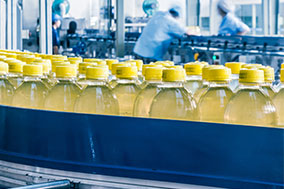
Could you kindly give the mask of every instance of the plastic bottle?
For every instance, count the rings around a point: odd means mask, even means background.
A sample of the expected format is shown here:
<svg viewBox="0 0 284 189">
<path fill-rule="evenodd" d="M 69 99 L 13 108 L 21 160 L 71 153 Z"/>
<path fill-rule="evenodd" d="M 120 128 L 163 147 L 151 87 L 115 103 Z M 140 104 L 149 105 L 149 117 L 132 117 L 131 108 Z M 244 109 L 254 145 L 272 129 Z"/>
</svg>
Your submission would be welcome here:
<svg viewBox="0 0 284 189">
<path fill-rule="evenodd" d="M 50 91 L 46 98 L 45 103 L 45 109 L 59 111 L 68 111 L 72 112 L 74 110 L 74 106 L 76 98 L 80 95 L 81 91 L 79 86 L 76 81 L 76 77 L 77 73 L 76 67 L 72 65 L 67 65 L 63 66 L 57 66 L 56 69 L 56 77 L 58 81 L 58 82 Z"/>
<path fill-rule="evenodd" d="M 236 91 L 239 84 L 239 76 L 240 70 L 242 66 L 243 64 L 244 66 L 244 63 L 236 62 L 227 62 L 225 65 L 226 67 L 231 69 L 232 74 L 231 75 L 231 79 L 229 85 L 232 91 Z"/>
<path fill-rule="evenodd" d="M 79 71 L 78 80 L 78 84 L 84 88 L 86 85 L 86 71 L 87 67 L 93 65 L 97 65 L 96 63 L 92 62 L 81 62 L 83 63 L 79 63 Z"/>
<path fill-rule="evenodd" d="M 262 70 L 254 69 L 241 69 L 240 74 L 240 84 L 239 89 L 236 94 L 233 95 L 226 108 L 225 113 L 224 119 L 226 123 L 239 124 L 261 126 L 274 126 L 276 121 L 276 112 L 275 107 L 269 97 L 264 94 L 261 89 L 260 83 L 264 82 L 264 73 Z"/>
<path fill-rule="evenodd" d="M 108 66 L 89 66 L 91 67 L 87 67 L 86 74 L 86 80 L 88 84 L 88 85 L 83 91 L 81 95 L 77 98 L 74 109 L 75 112 L 86 113 L 100 114 L 113 115 L 119 115 L 119 109 L 118 102 L 116 96 L 115 96 L 107 85 L 107 81 L 109 74 Z"/>
<path fill-rule="evenodd" d="M 143 89 L 147 86 L 148 82 L 145 80 L 146 70 L 148 68 L 163 68 L 163 67 L 162 65 L 150 64 L 144 64 L 142 67 L 142 73 L 143 81 L 140 86 L 141 89 Z"/>
<path fill-rule="evenodd" d="M 272 82 L 273 84 L 275 77 L 274 68 L 273 68 L 269 66 L 265 66 L 267 67 L 262 67 L 258 69 L 265 71 L 264 72 L 264 83 L 261 84 L 261 87 L 264 93 L 265 94 L 271 98 L 272 99 L 275 94 L 275 90 L 274 90 Z"/>
<path fill-rule="evenodd" d="M 23 82 L 16 90 L 12 100 L 12 105 L 14 106 L 26 108 L 30 108 L 39 109 L 43 108 L 45 96 L 46 96 L 48 90 L 46 86 L 42 83 L 41 78 L 43 73 L 42 70 L 42 66 L 40 65 L 35 65 L 27 64 L 23 66 L 23 70 L 24 80 Z"/>
<path fill-rule="evenodd" d="M 15 90 L 13 86 L 9 81 L 7 78 L 8 70 L 8 64 L 4 63 L 5 62 L 0 62 L 0 104 L 3 105 L 10 105 L 11 103 L 14 92 L 14 90 Z"/>
<path fill-rule="evenodd" d="M 142 90 L 140 92 L 137 96 L 134 104 L 133 115 L 133 116 L 140 117 L 149 117 L 149 113 L 152 102 L 155 96 L 159 93 L 160 89 L 160 87 L 159 87 L 162 83 L 162 74 L 163 68 L 161 67 L 147 67 L 145 71 L 145 79 L 146 87 Z"/>
<path fill-rule="evenodd" d="M 112 72 L 111 78 L 108 79 L 110 79 L 109 84 L 111 88 L 115 88 L 117 84 L 117 80 L 116 73 L 117 67 L 122 66 L 131 66 L 131 65 L 130 63 L 120 62 L 118 63 L 114 63 L 112 64 L 112 68 L 111 72 Z"/>
<path fill-rule="evenodd" d="M 116 69 L 117 84 L 113 90 L 113 92 L 116 96 L 118 100 L 119 106 L 119 111 L 120 115 L 125 116 L 132 116 L 133 112 L 134 103 L 137 96 L 140 91 L 140 89 L 137 85 L 138 76 L 137 73 L 137 67 L 131 66 L 117 66 Z"/>
<path fill-rule="evenodd" d="M 204 94 L 200 99 L 198 105 L 198 109 L 199 117 L 201 121 L 216 122 L 224 122 L 224 114 L 226 106 L 230 99 L 233 94 L 232 90 L 229 87 L 229 83 L 231 74 L 231 70 L 229 68 L 223 67 L 217 67 L 209 69 L 208 75 L 209 87 Z"/>
<path fill-rule="evenodd" d="M 36 61 L 31 63 L 34 65 L 41 65 L 43 69 L 43 74 L 41 78 L 42 81 L 48 89 L 51 89 L 54 84 L 54 80 L 53 82 L 49 77 L 49 75 L 51 71 L 51 64 L 48 64 L 51 62 L 44 60 L 40 61 Z"/>
<path fill-rule="evenodd" d="M 161 91 L 155 96 L 151 105 L 150 112 L 150 117 L 155 118 L 171 119 L 190 120 L 197 120 L 196 114 L 197 112 L 196 107 L 196 102 L 188 91 L 184 88 L 184 84 L 186 75 L 184 69 L 167 68 L 163 70 L 163 84 L 161 87 Z"/>
<path fill-rule="evenodd" d="M 203 84 L 202 79 L 202 71 L 203 65 L 198 63 L 187 63 L 189 64 L 185 64 L 184 67 L 186 71 L 187 76 L 186 77 L 186 81 L 185 85 L 184 85 L 186 89 L 194 95 L 197 90 L 201 88 Z"/>
<path fill-rule="evenodd" d="M 14 60 L 16 61 L 12 61 L 8 62 L 9 68 L 8 80 L 10 81 L 13 86 L 17 89 L 23 81 L 23 67 L 24 63 L 20 61 Z"/>
<path fill-rule="evenodd" d="M 273 99 L 273 102 L 276 108 L 277 116 L 277 125 L 280 126 L 284 127 L 284 115 L 283 117 L 284 113 L 284 69 L 281 69 L 281 78 L 280 76 L 281 86 L 279 92 L 276 94 L 275 95 Z"/>
</svg>

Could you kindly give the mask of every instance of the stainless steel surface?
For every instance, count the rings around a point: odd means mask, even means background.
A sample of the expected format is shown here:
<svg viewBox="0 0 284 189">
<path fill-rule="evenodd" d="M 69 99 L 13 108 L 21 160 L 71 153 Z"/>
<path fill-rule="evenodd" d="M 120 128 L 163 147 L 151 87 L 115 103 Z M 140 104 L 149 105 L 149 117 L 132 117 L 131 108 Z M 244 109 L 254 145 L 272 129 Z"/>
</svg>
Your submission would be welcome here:
<svg viewBox="0 0 284 189">
<path fill-rule="evenodd" d="M 35 184 L 26 186 L 16 187 L 13 189 L 67 189 L 71 187 L 70 181 L 68 180 L 61 180 L 59 181 L 54 181 L 43 183 Z"/>
<path fill-rule="evenodd" d="M 79 189 L 90 188 L 104 188 L 135 189 L 147 188 L 152 189 L 159 189 L 163 188 L 172 189 L 186 189 L 191 188 L 195 189 L 212 188 L 212 187 L 193 185 L 175 183 L 147 180 L 118 177 L 109 176 L 94 174 L 89 174 L 50 169 L 39 167 L 30 166 L 2 161 L 0 159 L 0 185 L 7 187 L 15 187 L 33 184 L 53 181 L 60 180 L 68 180 Z"/>
<path fill-rule="evenodd" d="M 0 47 L 1 49 L 5 49 L 6 47 L 6 2 L 4 0 L 0 0 L 0 15 L 1 13 L 0 22 Z"/>
<path fill-rule="evenodd" d="M 116 20 L 116 43 L 115 41 L 116 49 L 116 56 L 119 57 L 124 57 L 124 49 L 125 29 L 125 23 L 124 6 L 124 0 L 116 0 Z"/>
<path fill-rule="evenodd" d="M 40 31 L 40 48 L 39 48 L 41 53 L 50 54 L 52 53 L 52 20 L 51 5 L 51 1 L 49 0 L 39 0 L 39 13 L 40 19 L 39 17 Z"/>
</svg>

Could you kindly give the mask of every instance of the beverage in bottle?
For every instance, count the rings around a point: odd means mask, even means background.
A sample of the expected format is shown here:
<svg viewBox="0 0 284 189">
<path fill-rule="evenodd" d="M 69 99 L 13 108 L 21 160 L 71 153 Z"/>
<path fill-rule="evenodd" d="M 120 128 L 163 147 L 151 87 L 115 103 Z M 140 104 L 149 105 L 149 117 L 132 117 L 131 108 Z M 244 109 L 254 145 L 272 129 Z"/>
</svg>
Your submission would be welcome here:
<svg viewBox="0 0 284 189">
<path fill-rule="evenodd" d="M 45 109 L 59 111 L 68 111 L 72 112 L 74 110 L 74 106 L 76 99 L 80 94 L 81 91 L 79 86 L 76 81 L 77 71 L 75 66 L 71 65 L 66 65 L 64 66 L 57 66 L 56 69 L 56 77 L 58 81 L 56 85 L 50 90 L 46 98 L 45 103 Z"/>
<path fill-rule="evenodd" d="M 284 69 L 281 69 L 281 76 L 280 78 L 281 82 L 281 86 L 279 92 L 276 94 L 275 95 L 273 99 L 273 102 L 276 108 L 277 116 L 277 124 L 278 126 L 282 126 L 283 128 L 284 124 L 284 115 L 283 117 L 284 113 Z"/>
<path fill-rule="evenodd" d="M 224 119 L 226 123 L 239 124 L 261 126 L 271 126 L 275 125 L 276 119 L 276 112 L 275 107 L 269 97 L 264 94 L 261 89 L 260 83 L 264 83 L 264 71 L 257 69 L 241 69 L 240 74 L 240 84 L 239 89 L 236 94 L 233 95 L 226 108 L 225 113 Z"/>
<path fill-rule="evenodd" d="M 231 75 L 231 79 L 229 85 L 232 91 L 236 91 L 239 84 L 239 76 L 240 70 L 242 66 L 243 64 L 244 66 L 244 63 L 236 62 L 227 62 L 225 65 L 226 67 L 231 69 L 232 74 Z"/>
<path fill-rule="evenodd" d="M 261 87 L 264 93 L 265 94 L 271 98 L 272 99 L 275 94 L 275 90 L 274 90 L 272 82 L 273 84 L 275 77 L 274 68 L 273 68 L 269 66 L 265 66 L 267 67 L 262 67 L 258 69 L 265 71 L 264 72 L 264 83 L 261 84 Z"/>
<path fill-rule="evenodd" d="M 24 63 L 20 61 L 14 60 L 16 61 L 12 61 L 8 62 L 9 68 L 8 80 L 10 81 L 13 86 L 17 89 L 23 81 L 23 67 Z"/>
<path fill-rule="evenodd" d="M 123 65 L 125 66 L 120 66 L 116 67 L 116 70 L 117 84 L 113 90 L 113 92 L 116 96 L 118 100 L 119 106 L 119 111 L 120 115 L 125 116 L 132 116 L 133 114 L 133 109 L 135 100 L 137 96 L 140 91 L 140 89 L 137 85 L 138 76 L 137 73 L 137 67 L 131 66 L 127 66 Z"/>
<path fill-rule="evenodd" d="M 211 68 L 208 73 L 209 88 L 206 91 L 202 96 L 199 101 L 198 105 L 198 109 L 199 117 L 201 121 L 216 122 L 224 122 L 224 114 L 226 106 L 233 94 L 232 90 L 229 87 L 229 83 L 230 79 L 231 71 L 229 68 L 223 67 L 214 67 L 216 68 Z"/>
<path fill-rule="evenodd" d="M 4 63 L 5 62 L 0 62 L 0 104 L 3 105 L 11 105 L 12 98 L 15 90 L 13 86 L 9 81 L 7 78 L 8 70 L 8 64 Z"/>
<path fill-rule="evenodd" d="M 133 116 L 140 117 L 149 117 L 149 113 L 152 102 L 155 96 L 159 93 L 160 89 L 160 87 L 159 87 L 162 83 L 162 71 L 163 71 L 162 67 L 147 67 L 145 71 L 145 79 L 146 87 L 142 90 L 140 92 L 136 98 L 134 105 L 133 114 Z"/>
<path fill-rule="evenodd" d="M 119 109 L 118 102 L 116 97 L 112 92 L 110 88 L 108 87 L 107 82 L 109 74 L 108 66 L 89 66 L 91 67 L 87 67 L 86 74 L 86 80 L 88 84 L 79 97 L 77 98 L 74 109 L 75 112 L 86 113 L 100 114 L 113 115 L 119 115 Z"/>
<path fill-rule="evenodd" d="M 197 90 L 201 88 L 203 84 L 202 79 L 202 69 L 203 65 L 198 63 L 187 63 L 189 64 L 185 64 L 184 67 L 186 71 L 186 75 L 187 73 L 186 79 L 185 88 L 194 95 Z"/>
<path fill-rule="evenodd" d="M 196 112 L 197 114 L 196 107 L 197 109 L 196 103 L 192 96 L 184 87 L 185 77 L 186 77 L 185 70 L 182 68 L 174 69 L 176 68 L 167 68 L 163 70 L 163 85 L 161 86 L 161 90 L 154 98 L 152 102 L 149 115 L 153 118 L 173 119 L 186 120 L 196 120 Z"/>
<path fill-rule="evenodd" d="M 12 100 L 12 105 L 14 106 L 26 108 L 40 109 L 43 108 L 44 103 L 44 99 L 46 95 L 48 90 L 46 86 L 42 83 L 41 78 L 43 73 L 42 72 L 42 66 L 40 65 L 35 65 L 27 64 L 23 66 L 23 72 L 24 80 L 23 82 L 16 90 Z"/>
</svg>

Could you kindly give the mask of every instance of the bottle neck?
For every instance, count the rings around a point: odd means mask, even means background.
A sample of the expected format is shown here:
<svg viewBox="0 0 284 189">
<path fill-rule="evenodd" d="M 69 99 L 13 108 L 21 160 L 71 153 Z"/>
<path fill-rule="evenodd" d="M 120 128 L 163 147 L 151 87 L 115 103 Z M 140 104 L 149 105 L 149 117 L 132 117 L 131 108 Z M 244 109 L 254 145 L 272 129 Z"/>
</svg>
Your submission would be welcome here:
<svg viewBox="0 0 284 189">
<path fill-rule="evenodd" d="M 239 78 L 239 74 L 231 74 L 231 80 L 238 80 Z"/>
<path fill-rule="evenodd" d="M 161 87 L 166 88 L 183 88 L 184 86 L 184 82 L 178 81 L 174 82 L 163 82 L 163 85 L 162 83 Z"/>
<path fill-rule="evenodd" d="M 144 81 L 148 84 L 152 84 L 155 85 L 155 84 L 159 85 L 163 83 L 162 82 L 161 80 L 146 80 Z"/>
<path fill-rule="evenodd" d="M 71 77 L 67 78 L 56 78 L 58 82 L 61 82 L 59 83 L 64 82 L 76 82 L 76 77 Z"/>
<path fill-rule="evenodd" d="M 136 78 L 128 78 L 130 79 L 122 78 L 117 78 L 117 83 L 121 84 L 132 83 L 136 84 L 138 82 L 138 78 L 134 77 Z"/>
<path fill-rule="evenodd" d="M 0 77 L 0 79 L 7 79 L 7 75 L 5 74 L 1 74 Z"/>
<path fill-rule="evenodd" d="M 210 83 L 209 81 L 209 86 L 210 88 L 217 87 L 228 87 L 229 81 L 211 81 Z"/>
<path fill-rule="evenodd" d="M 186 78 L 186 80 L 202 80 L 202 76 L 200 75 L 187 75 Z"/>
<path fill-rule="evenodd" d="M 22 77 L 24 75 L 22 73 L 10 72 L 8 75 L 8 77 Z"/>
<path fill-rule="evenodd" d="M 43 76 L 24 76 L 24 82 L 31 81 L 41 81 L 41 77 Z"/>
<path fill-rule="evenodd" d="M 239 88 L 240 89 L 260 89 L 260 83 L 240 83 Z"/>
<path fill-rule="evenodd" d="M 106 86 L 107 84 L 107 80 L 105 79 L 87 79 L 86 82 L 87 85 L 90 86 Z"/>
</svg>

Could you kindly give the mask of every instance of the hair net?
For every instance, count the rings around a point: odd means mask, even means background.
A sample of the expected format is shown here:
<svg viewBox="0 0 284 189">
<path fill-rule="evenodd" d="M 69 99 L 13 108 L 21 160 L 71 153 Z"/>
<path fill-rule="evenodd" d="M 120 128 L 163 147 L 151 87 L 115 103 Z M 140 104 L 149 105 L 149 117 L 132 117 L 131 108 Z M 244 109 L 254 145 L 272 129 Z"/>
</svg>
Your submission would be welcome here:
<svg viewBox="0 0 284 189">
<path fill-rule="evenodd" d="M 235 8 L 234 4 L 232 0 L 219 0 L 218 4 L 217 5 L 218 9 L 219 8 L 226 13 L 233 12 L 234 12 Z"/>
<path fill-rule="evenodd" d="M 54 22 L 61 21 L 61 16 L 60 16 L 57 14 L 52 14 L 52 22 Z"/>
<path fill-rule="evenodd" d="M 181 6 L 177 5 L 175 5 L 169 8 L 169 12 L 173 13 L 177 16 L 180 17 L 182 14 L 182 10 Z"/>
</svg>

